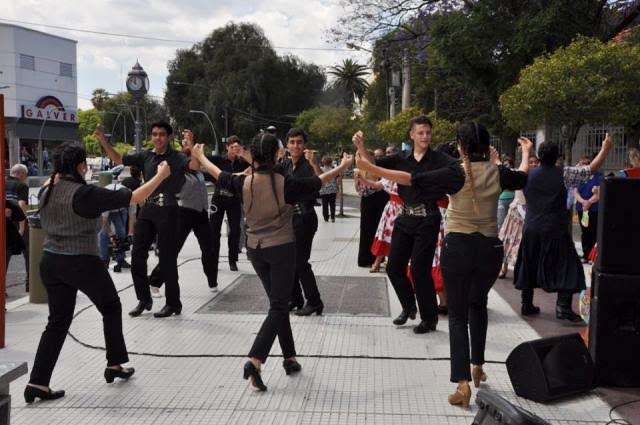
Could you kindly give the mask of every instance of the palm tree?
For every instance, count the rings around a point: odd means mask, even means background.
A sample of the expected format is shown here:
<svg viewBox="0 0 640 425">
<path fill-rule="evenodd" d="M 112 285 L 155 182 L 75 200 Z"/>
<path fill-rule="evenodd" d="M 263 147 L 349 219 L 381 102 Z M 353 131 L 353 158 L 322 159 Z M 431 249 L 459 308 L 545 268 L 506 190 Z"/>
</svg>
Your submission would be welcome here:
<svg viewBox="0 0 640 425">
<path fill-rule="evenodd" d="M 336 78 L 331 86 L 344 92 L 344 100 L 345 106 L 352 108 L 355 98 L 361 106 L 364 97 L 369 85 L 364 77 L 370 73 L 365 65 L 361 65 L 351 59 L 345 59 L 341 64 L 330 67 L 328 73 Z"/>
</svg>

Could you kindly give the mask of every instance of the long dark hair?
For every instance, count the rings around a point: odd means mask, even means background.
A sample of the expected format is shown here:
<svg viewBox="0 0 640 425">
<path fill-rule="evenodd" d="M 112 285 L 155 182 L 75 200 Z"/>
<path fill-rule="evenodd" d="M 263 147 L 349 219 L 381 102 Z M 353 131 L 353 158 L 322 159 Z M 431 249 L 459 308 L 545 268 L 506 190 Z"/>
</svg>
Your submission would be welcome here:
<svg viewBox="0 0 640 425">
<path fill-rule="evenodd" d="M 278 206 L 279 207 L 279 200 L 275 184 L 275 156 L 279 149 L 278 139 L 274 135 L 264 132 L 255 136 L 252 141 L 250 146 L 250 150 L 252 157 L 252 167 L 255 172 L 256 168 L 255 164 L 257 161 L 260 165 L 260 171 L 265 171 L 270 175 L 272 190 Z M 253 199 L 253 183 L 254 179 L 252 176 L 250 185 L 251 197 L 251 201 L 249 206 L 247 212 L 251 210 Z"/>
<path fill-rule="evenodd" d="M 78 165 L 86 161 L 86 152 L 84 148 L 81 144 L 74 142 L 65 142 L 55 149 L 52 156 L 53 164 L 53 171 L 49 180 L 48 189 L 44 195 L 44 198 L 40 209 L 45 207 L 54 189 L 56 176 L 60 175 L 60 178 L 82 184 L 86 184 L 84 177 L 79 174 L 77 169 Z"/>
</svg>

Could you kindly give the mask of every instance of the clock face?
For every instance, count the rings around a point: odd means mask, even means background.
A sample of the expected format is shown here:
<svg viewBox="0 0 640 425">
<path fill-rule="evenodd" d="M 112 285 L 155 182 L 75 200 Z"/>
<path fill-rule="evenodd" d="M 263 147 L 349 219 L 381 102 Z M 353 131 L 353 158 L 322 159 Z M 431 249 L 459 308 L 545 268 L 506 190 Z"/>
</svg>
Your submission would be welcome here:
<svg viewBox="0 0 640 425">
<path fill-rule="evenodd" d="M 144 83 L 142 79 L 143 78 L 137 77 L 139 76 L 136 76 L 128 78 L 127 83 L 127 88 L 131 91 L 138 91 L 142 88 Z"/>
</svg>

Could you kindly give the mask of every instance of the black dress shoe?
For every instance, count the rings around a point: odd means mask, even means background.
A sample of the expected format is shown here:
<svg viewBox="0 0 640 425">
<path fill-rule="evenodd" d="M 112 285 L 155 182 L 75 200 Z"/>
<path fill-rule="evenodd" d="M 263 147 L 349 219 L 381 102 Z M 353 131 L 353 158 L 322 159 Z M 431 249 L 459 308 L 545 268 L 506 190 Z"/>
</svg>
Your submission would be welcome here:
<svg viewBox="0 0 640 425">
<path fill-rule="evenodd" d="M 261 391 L 266 391 L 267 389 L 266 385 L 262 381 L 260 370 L 257 369 L 251 361 L 247 361 L 244 366 L 243 377 L 245 380 L 251 378 L 251 384 L 256 388 Z"/>
<path fill-rule="evenodd" d="M 286 375 L 290 375 L 294 373 L 300 372 L 302 368 L 300 364 L 296 360 L 286 359 L 285 359 L 282 364 L 284 369 L 286 373 Z"/>
<path fill-rule="evenodd" d="M 54 391 L 50 389 L 49 391 L 45 391 L 35 387 L 28 385 L 25 387 L 24 394 L 25 402 L 30 404 L 34 402 L 35 398 L 39 398 L 42 400 L 54 400 L 62 397 L 66 394 L 64 390 Z"/>
<path fill-rule="evenodd" d="M 540 313 L 540 308 L 532 304 L 522 304 L 521 309 L 521 315 L 526 316 L 536 315 Z"/>
<path fill-rule="evenodd" d="M 304 300 L 300 299 L 302 300 L 290 301 L 289 304 L 289 311 L 300 310 L 304 307 Z"/>
<path fill-rule="evenodd" d="M 144 302 L 145 301 L 140 301 L 136 307 L 128 313 L 132 317 L 137 317 L 141 315 L 144 310 L 150 311 L 153 305 L 152 301 Z"/>
<path fill-rule="evenodd" d="M 235 261 L 231 261 L 229 262 L 230 270 L 233 271 L 238 271 L 237 263 Z"/>
<path fill-rule="evenodd" d="M 396 325 L 404 325 L 410 317 L 413 321 L 416 317 L 417 312 L 416 310 L 406 311 L 408 310 L 403 310 L 397 318 L 393 320 L 393 324 Z"/>
<path fill-rule="evenodd" d="M 122 266 L 118 264 L 114 265 L 113 271 L 116 273 L 120 273 L 122 270 Z"/>
<path fill-rule="evenodd" d="M 301 309 L 297 310 L 294 315 L 301 316 L 309 316 L 315 313 L 319 316 L 322 315 L 323 310 L 324 306 L 322 302 L 321 302 L 317 305 L 310 305 L 309 303 Z"/>
<path fill-rule="evenodd" d="M 119 369 L 105 368 L 104 377 L 107 383 L 112 383 L 116 377 L 123 379 L 128 379 L 134 374 L 135 370 L 134 368 L 123 368 Z"/>
<path fill-rule="evenodd" d="M 436 329 L 437 321 L 433 322 L 431 322 L 421 321 L 418 325 L 413 328 L 413 332 L 417 334 L 422 334 L 437 330 Z"/>
<path fill-rule="evenodd" d="M 574 323 L 581 322 L 582 318 L 577 314 L 569 307 L 564 307 L 556 306 L 556 318 L 560 320 L 567 320 Z"/>
<path fill-rule="evenodd" d="M 120 265 L 122 269 L 130 269 L 131 267 L 131 266 L 126 260 L 124 261 L 120 264 Z"/>
<path fill-rule="evenodd" d="M 174 307 L 169 305 L 165 305 L 160 311 L 153 314 L 154 317 L 159 318 L 163 318 L 171 316 L 172 314 L 179 315 L 181 314 L 181 306 L 179 307 Z"/>
</svg>

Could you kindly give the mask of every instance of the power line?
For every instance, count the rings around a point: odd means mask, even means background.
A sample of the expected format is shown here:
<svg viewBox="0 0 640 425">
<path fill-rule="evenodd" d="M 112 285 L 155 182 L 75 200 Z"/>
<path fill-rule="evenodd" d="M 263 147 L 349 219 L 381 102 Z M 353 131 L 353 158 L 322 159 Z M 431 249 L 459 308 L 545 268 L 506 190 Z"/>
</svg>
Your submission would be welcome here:
<svg viewBox="0 0 640 425">
<path fill-rule="evenodd" d="M 195 44 L 199 41 L 189 40 L 173 39 L 129 34 L 115 33 L 83 29 L 38 23 L 25 21 L 0 18 L 0 21 L 37 26 L 56 29 L 101 35 L 125 38 L 173 43 L 184 44 Z M 321 47 L 302 47 L 280 46 L 267 46 L 244 44 L 236 44 L 236 46 L 246 47 L 267 48 L 290 50 L 330 51 L 346 51 L 353 52 L 352 49 Z"/>
</svg>

